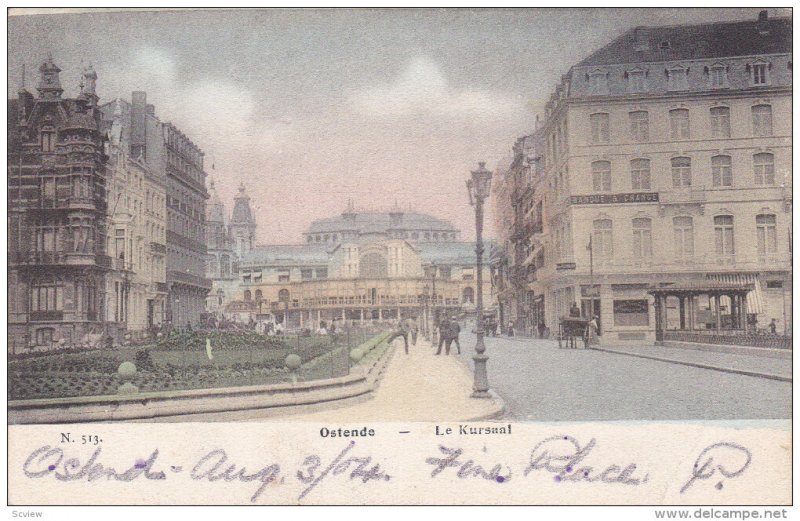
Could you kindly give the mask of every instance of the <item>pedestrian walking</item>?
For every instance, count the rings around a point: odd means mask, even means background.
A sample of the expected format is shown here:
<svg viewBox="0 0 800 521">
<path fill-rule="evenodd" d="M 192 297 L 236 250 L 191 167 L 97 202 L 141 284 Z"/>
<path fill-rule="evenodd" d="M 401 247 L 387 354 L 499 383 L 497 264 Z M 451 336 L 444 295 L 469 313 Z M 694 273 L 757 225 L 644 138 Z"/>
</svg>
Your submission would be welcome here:
<svg viewBox="0 0 800 521">
<path fill-rule="evenodd" d="M 594 315 L 587 325 L 587 337 L 586 346 L 593 345 L 598 343 L 598 321 L 599 317 L 596 315 Z"/>
<path fill-rule="evenodd" d="M 456 317 L 452 317 L 450 324 L 449 333 L 449 339 L 447 343 L 446 350 L 446 354 L 449 355 L 450 343 L 454 341 L 457 348 L 457 352 L 460 356 L 461 352 L 459 338 L 460 330 L 461 330 L 460 326 L 457 321 Z"/>
<path fill-rule="evenodd" d="M 769 329 L 770 333 L 774 335 L 777 334 L 777 326 L 776 319 L 772 318 L 771 322 L 768 327 L 769 327 Z"/>
<path fill-rule="evenodd" d="M 510 321 L 508 325 L 508 327 L 507 332 L 509 337 L 513 337 L 514 335 L 514 326 L 513 321 Z"/>
<path fill-rule="evenodd" d="M 540 321 L 538 325 L 538 331 L 539 337 L 540 339 L 544 338 L 545 326 L 546 328 L 544 321 Z"/>
<path fill-rule="evenodd" d="M 581 312 L 576 302 L 573 302 L 569 312 L 569 316 L 577 318 L 581 317 Z"/>
<path fill-rule="evenodd" d="M 447 343 L 447 354 L 449 354 L 449 344 L 447 341 L 449 337 L 450 333 L 450 323 L 447 317 L 444 317 L 440 322 L 438 326 L 439 334 L 439 340 L 437 352 L 436 351 L 435 355 L 440 355 L 442 350 L 443 346 Z"/>
<path fill-rule="evenodd" d="M 408 340 L 408 336 L 410 329 L 406 322 L 402 321 L 398 323 L 398 324 L 392 334 L 387 341 L 387 344 L 391 344 L 394 339 L 398 337 L 402 337 L 404 341 L 405 352 L 408 356 L 409 352 L 408 347 L 409 347 Z"/>
<path fill-rule="evenodd" d="M 415 347 L 417 339 L 418 336 L 419 328 L 416 317 L 411 317 L 406 321 L 410 334 L 411 334 L 412 344 Z"/>
</svg>

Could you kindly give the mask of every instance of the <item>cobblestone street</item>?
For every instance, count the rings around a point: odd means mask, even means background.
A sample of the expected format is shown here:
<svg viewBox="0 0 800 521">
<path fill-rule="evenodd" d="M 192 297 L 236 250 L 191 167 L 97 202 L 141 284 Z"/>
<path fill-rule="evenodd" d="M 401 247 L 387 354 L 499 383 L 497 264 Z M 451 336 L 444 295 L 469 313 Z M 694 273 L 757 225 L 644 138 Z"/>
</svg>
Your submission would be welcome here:
<svg viewBox="0 0 800 521">
<path fill-rule="evenodd" d="M 664 420 L 785 419 L 791 416 L 791 383 L 682 365 L 666 362 L 591 350 L 558 349 L 554 341 L 522 338 L 491 337 L 486 339 L 490 387 L 507 402 L 507 418 L 517 421 Z M 476 335 L 462 334 L 462 360 L 471 367 Z M 716 353 L 694 353 L 695 358 L 704 356 L 712 366 Z M 753 357 L 755 366 L 764 360 Z"/>
</svg>

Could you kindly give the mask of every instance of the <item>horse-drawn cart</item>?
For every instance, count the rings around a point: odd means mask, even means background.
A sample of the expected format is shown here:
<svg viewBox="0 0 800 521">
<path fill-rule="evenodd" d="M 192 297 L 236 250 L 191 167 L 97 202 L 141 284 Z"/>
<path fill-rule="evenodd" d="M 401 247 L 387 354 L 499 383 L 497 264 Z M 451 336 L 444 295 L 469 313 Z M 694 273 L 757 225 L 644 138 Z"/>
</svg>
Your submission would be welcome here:
<svg viewBox="0 0 800 521">
<path fill-rule="evenodd" d="M 588 326 L 591 319 L 579 317 L 560 317 L 559 324 L 558 347 L 577 348 L 577 339 L 583 340 L 583 348 L 587 347 Z"/>
</svg>

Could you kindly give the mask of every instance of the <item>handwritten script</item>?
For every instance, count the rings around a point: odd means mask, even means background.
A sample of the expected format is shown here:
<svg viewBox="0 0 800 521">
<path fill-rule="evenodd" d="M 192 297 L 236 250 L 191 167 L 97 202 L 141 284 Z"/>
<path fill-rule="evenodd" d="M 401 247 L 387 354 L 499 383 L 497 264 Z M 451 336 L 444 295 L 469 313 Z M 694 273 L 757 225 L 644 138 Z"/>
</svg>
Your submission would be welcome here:
<svg viewBox="0 0 800 521">
<path fill-rule="evenodd" d="M 327 483 L 342 479 L 363 486 L 379 486 L 397 479 L 396 473 L 388 468 L 382 452 L 379 459 L 366 452 L 368 444 L 350 440 L 340 451 L 329 454 L 309 453 L 294 463 L 273 461 L 250 457 L 245 461 L 235 461 L 224 448 L 214 448 L 190 460 L 190 465 L 163 461 L 158 448 L 148 451 L 149 455 L 119 468 L 103 462 L 103 446 L 96 447 L 88 457 L 81 458 L 68 454 L 66 449 L 44 445 L 33 450 L 24 462 L 22 470 L 27 479 L 51 479 L 61 482 L 85 481 L 90 483 L 100 481 L 130 482 L 147 480 L 160 481 L 186 476 L 194 482 L 252 484 L 250 502 L 269 497 L 269 491 L 301 488 L 296 499 L 301 500 Z M 419 452 L 419 463 L 431 480 L 451 479 L 470 480 L 501 485 L 517 480 L 528 480 L 543 476 L 556 482 L 596 484 L 600 486 L 638 487 L 649 482 L 650 474 L 634 461 L 603 461 L 593 453 L 599 443 L 594 437 L 583 442 L 570 435 L 554 435 L 534 443 L 529 453 L 503 459 L 491 456 L 487 450 L 472 452 L 461 447 L 438 444 L 426 458 Z M 752 455 L 747 448 L 728 441 L 711 444 L 698 455 L 692 469 L 680 491 L 684 493 L 699 481 L 716 480 L 716 489 L 721 491 L 724 479 L 732 479 L 742 475 L 751 463 Z"/>
</svg>

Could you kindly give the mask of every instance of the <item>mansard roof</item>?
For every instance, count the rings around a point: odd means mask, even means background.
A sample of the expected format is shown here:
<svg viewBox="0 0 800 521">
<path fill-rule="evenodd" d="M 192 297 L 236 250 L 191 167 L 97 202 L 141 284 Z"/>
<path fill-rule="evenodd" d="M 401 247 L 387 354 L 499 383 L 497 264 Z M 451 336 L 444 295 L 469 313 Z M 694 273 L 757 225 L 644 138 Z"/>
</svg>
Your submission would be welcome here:
<svg viewBox="0 0 800 521">
<path fill-rule="evenodd" d="M 577 64 L 578 67 L 644 62 L 653 62 L 791 53 L 792 49 L 792 19 L 788 17 L 778 17 L 769 19 L 713 23 L 694 25 L 638 27 L 627 32 Z"/>
</svg>

